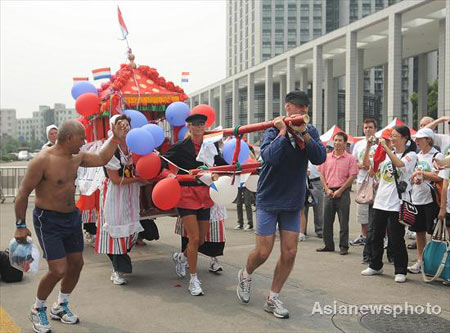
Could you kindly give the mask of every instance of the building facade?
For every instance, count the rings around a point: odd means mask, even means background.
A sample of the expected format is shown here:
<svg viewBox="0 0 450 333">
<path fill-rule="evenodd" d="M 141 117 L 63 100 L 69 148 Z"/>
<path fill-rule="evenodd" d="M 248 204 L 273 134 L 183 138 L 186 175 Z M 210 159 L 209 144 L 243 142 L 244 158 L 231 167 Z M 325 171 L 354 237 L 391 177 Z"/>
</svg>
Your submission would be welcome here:
<svg viewBox="0 0 450 333">
<path fill-rule="evenodd" d="M 16 111 L 15 109 L 3 108 L 1 109 L 0 110 L 0 139 L 2 140 L 6 138 L 7 137 L 16 138 L 17 136 L 17 130 Z"/>
<path fill-rule="evenodd" d="M 437 117 L 447 114 L 450 109 L 450 100 L 445 92 L 450 88 L 450 57 L 446 56 L 450 51 L 450 22 L 448 22 L 450 2 L 421 0 L 411 1 L 339 1 L 348 6 L 348 10 L 331 10 L 328 5 L 328 15 L 322 21 L 322 31 L 331 31 L 277 55 L 276 49 L 270 49 L 272 57 L 257 63 L 258 55 L 256 42 L 259 37 L 261 50 L 263 37 L 255 36 L 255 44 L 251 43 L 255 50 L 247 59 L 255 57 L 255 65 L 238 63 L 241 54 L 232 52 L 245 48 L 245 32 L 234 32 L 237 28 L 228 26 L 228 32 L 240 37 L 228 37 L 227 43 L 231 43 L 233 50 L 227 49 L 228 73 L 226 78 L 189 94 L 191 107 L 201 103 L 210 103 L 218 112 L 216 125 L 228 127 L 256 122 L 260 119 L 269 120 L 278 114 L 284 114 L 283 97 L 287 91 L 297 88 L 308 91 L 311 97 L 312 121 L 322 132 L 337 123 L 351 135 L 362 135 L 362 120 L 368 115 L 378 119 L 381 127 L 397 116 L 412 126 L 414 118 L 418 119 L 427 113 L 427 86 L 436 76 L 439 84 Z M 228 10 L 261 5 L 260 15 L 264 17 L 262 7 L 267 2 L 234 1 L 229 3 Z M 245 20 L 246 15 L 250 17 L 249 22 L 256 25 L 264 23 L 258 20 L 258 11 L 255 6 L 255 23 L 250 12 L 242 17 L 238 12 L 232 14 L 231 22 Z M 417 90 L 419 103 L 417 112 L 413 115 L 410 108 L 409 93 Z M 296 5 L 308 4 L 314 13 L 314 3 L 318 11 L 318 1 L 297 1 Z M 348 24 L 335 29 L 338 15 L 340 21 L 349 20 Z M 328 4 L 337 2 L 321 1 L 323 14 Z M 285 10 L 294 2 L 282 1 Z M 271 5 L 272 12 L 276 7 L 282 3 L 274 1 Z M 271 12 L 271 27 L 275 27 L 272 19 L 279 16 Z M 314 24 L 308 35 L 314 37 Z M 271 36 L 277 31 L 271 28 Z M 335 15 L 330 19 L 330 11 Z M 243 48 L 239 46 L 244 39 Z M 275 46 L 276 37 L 271 46 Z"/>
</svg>

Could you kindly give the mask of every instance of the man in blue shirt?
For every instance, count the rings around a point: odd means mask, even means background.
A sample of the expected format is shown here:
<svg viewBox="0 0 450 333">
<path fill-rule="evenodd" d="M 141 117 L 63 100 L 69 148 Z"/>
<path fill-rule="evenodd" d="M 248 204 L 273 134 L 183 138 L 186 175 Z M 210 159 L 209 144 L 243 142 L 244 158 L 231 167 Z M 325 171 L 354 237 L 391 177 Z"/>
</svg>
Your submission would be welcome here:
<svg viewBox="0 0 450 333">
<path fill-rule="evenodd" d="M 300 225 L 301 211 L 304 207 L 306 187 L 306 173 L 309 160 L 316 165 L 323 163 L 326 158 L 325 148 L 321 142 L 316 128 L 309 124 L 298 127 L 291 127 L 290 131 L 294 129 L 305 143 L 304 148 L 300 148 L 288 130 L 282 116 L 275 119 L 273 128 L 268 129 L 264 134 L 261 149 L 262 165 L 260 170 L 256 198 L 256 229 L 257 236 L 256 247 L 249 255 L 246 267 L 239 271 L 239 283 L 237 289 L 237 296 L 241 302 L 248 303 L 250 299 L 251 274 L 267 260 L 273 248 L 277 223 L 280 232 L 281 248 L 281 254 L 276 266 L 270 294 L 267 298 L 263 309 L 279 318 L 289 318 L 289 313 L 277 296 L 293 268 L 296 255 Z M 305 92 L 296 90 L 287 94 L 285 100 L 285 109 L 288 117 L 300 115 L 306 115 L 308 111 L 309 99 Z"/>
</svg>

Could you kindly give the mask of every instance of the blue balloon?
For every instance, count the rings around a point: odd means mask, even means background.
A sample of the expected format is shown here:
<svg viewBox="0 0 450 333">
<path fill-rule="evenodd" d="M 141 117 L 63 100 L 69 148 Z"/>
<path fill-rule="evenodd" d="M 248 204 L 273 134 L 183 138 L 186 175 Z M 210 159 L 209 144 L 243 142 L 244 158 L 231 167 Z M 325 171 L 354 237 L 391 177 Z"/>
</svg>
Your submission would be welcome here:
<svg viewBox="0 0 450 333">
<path fill-rule="evenodd" d="M 75 101 L 79 96 L 85 93 L 90 92 L 95 94 L 98 95 L 98 93 L 97 89 L 94 85 L 89 82 L 85 81 L 83 81 L 77 83 L 73 85 L 71 92 L 72 97 L 73 97 Z"/>
<path fill-rule="evenodd" d="M 223 152 L 223 156 L 226 162 L 231 165 L 232 163 L 234 153 L 236 145 L 236 139 L 232 139 L 230 140 L 224 144 Z M 241 163 L 245 163 L 249 158 L 249 148 L 246 142 L 242 140 L 241 139 L 240 148 L 240 152 L 238 158 L 238 162 Z"/>
<path fill-rule="evenodd" d="M 123 113 L 129 117 L 130 117 L 131 121 L 131 123 L 130 125 L 132 129 L 141 127 L 148 124 L 147 118 L 140 112 L 135 110 L 127 109 L 129 110 L 124 110 Z"/>
<path fill-rule="evenodd" d="M 188 128 L 185 126 L 181 128 L 178 133 L 178 141 L 180 141 L 184 140 L 185 137 L 188 131 Z"/>
<path fill-rule="evenodd" d="M 158 148 L 164 141 L 165 137 L 163 129 L 159 126 L 155 124 L 146 124 L 148 125 L 144 125 L 142 128 L 146 130 L 152 134 L 154 140 L 155 148 Z"/>
<path fill-rule="evenodd" d="M 134 153 L 140 155 L 146 155 L 152 152 L 155 147 L 153 137 L 147 130 L 140 128 L 136 128 L 129 131 L 126 136 L 126 143 L 130 150 Z"/>
<path fill-rule="evenodd" d="M 186 103 L 180 102 L 172 102 L 167 108 L 165 112 L 165 116 L 168 122 L 173 126 L 181 126 L 185 125 L 185 121 L 189 114 L 189 107 Z"/>
</svg>

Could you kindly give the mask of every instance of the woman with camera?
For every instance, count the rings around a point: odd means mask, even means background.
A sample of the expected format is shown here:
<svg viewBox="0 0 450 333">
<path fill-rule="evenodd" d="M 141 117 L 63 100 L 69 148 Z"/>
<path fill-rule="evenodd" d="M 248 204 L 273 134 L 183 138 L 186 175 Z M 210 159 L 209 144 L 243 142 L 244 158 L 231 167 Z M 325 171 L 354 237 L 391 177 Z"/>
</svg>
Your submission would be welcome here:
<svg viewBox="0 0 450 333">
<path fill-rule="evenodd" d="M 432 187 L 432 182 L 438 182 L 442 179 L 437 174 L 438 170 L 433 167 L 433 159 L 436 158 L 440 159 L 444 157 L 438 150 L 433 147 L 434 143 L 434 133 L 432 129 L 428 128 L 422 128 L 417 133 L 415 137 L 417 146 L 419 147 L 420 151 L 417 155 L 418 160 L 417 165 L 411 179 L 412 183 L 412 202 L 416 207 L 418 211 L 415 224 L 408 229 L 416 232 L 417 254 L 417 262 L 407 268 L 410 273 L 417 274 L 421 272 L 422 253 L 426 243 L 426 233 L 432 234 L 434 221 L 438 214 L 439 207 L 433 198 L 432 191 L 434 191 Z"/>
<path fill-rule="evenodd" d="M 403 199 L 410 199 L 409 191 L 411 187 L 410 180 L 415 167 L 417 159 L 416 150 L 416 144 L 412 141 L 409 128 L 405 126 L 394 126 L 391 136 L 391 143 L 394 150 L 391 150 L 384 139 L 380 139 L 380 143 L 386 154 L 386 159 L 379 165 L 380 177 L 379 185 L 374 202 L 373 209 L 373 215 L 374 226 L 372 248 L 372 258 L 371 256 L 369 267 L 361 272 L 362 275 L 368 276 L 382 274 L 384 245 L 383 241 L 387 227 L 392 243 L 392 250 L 394 259 L 395 275 L 395 281 L 400 283 L 406 281 L 408 258 L 404 237 L 405 231 L 404 225 L 399 223 L 399 214 L 401 203 L 399 192 Z M 369 150 L 373 140 L 368 140 L 366 149 Z M 397 182 L 394 175 L 396 172 Z"/>
</svg>

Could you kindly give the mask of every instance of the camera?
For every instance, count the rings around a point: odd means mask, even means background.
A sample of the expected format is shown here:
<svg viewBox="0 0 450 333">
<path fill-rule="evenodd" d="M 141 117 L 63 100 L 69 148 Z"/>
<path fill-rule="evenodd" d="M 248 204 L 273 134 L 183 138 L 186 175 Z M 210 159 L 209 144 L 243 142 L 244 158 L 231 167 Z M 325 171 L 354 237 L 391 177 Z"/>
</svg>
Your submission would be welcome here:
<svg viewBox="0 0 450 333">
<path fill-rule="evenodd" d="M 407 184 L 405 181 L 400 181 L 397 186 L 398 190 L 400 193 L 404 193 L 406 190 L 408 185 Z"/>
<path fill-rule="evenodd" d="M 371 136 L 368 140 L 371 145 L 373 145 L 377 144 L 377 138 L 375 136 Z"/>
</svg>

